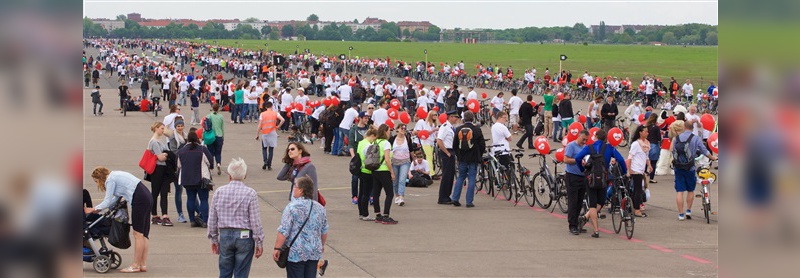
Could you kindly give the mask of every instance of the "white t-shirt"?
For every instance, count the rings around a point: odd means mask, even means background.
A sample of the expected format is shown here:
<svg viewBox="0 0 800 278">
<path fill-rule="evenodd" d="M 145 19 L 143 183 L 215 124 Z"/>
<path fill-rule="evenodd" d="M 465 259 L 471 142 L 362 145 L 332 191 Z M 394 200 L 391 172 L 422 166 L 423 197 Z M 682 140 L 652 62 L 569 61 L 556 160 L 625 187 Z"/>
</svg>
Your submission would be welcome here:
<svg viewBox="0 0 800 278">
<path fill-rule="evenodd" d="M 351 107 L 344 112 L 344 115 L 342 120 L 339 126 L 339 128 L 347 129 L 349 130 L 354 122 L 358 115 L 359 114 L 357 110 Z"/>
<path fill-rule="evenodd" d="M 162 84 L 162 89 L 166 90 L 170 89 L 170 84 L 172 81 L 172 80 L 167 74 L 166 76 L 162 78 L 163 86 Z"/>
<path fill-rule="evenodd" d="M 467 100 L 476 99 L 477 101 L 478 97 L 477 92 L 473 90 L 468 93 Z"/>
<path fill-rule="evenodd" d="M 338 87 L 339 96 L 342 101 L 349 101 L 351 96 L 352 91 L 352 87 L 347 84 L 345 84 Z"/>
<path fill-rule="evenodd" d="M 492 141 L 492 145 L 498 145 L 502 144 L 504 146 L 496 147 L 492 147 L 492 155 L 497 151 L 510 151 L 510 144 L 507 138 L 511 137 L 511 133 L 505 125 L 498 122 L 491 126 Z"/>
<path fill-rule="evenodd" d="M 685 96 L 692 96 L 693 94 L 693 85 L 686 83 L 685 83 L 682 88 Z"/>
<path fill-rule="evenodd" d="M 285 93 L 281 95 L 281 111 L 286 111 L 286 108 L 293 102 L 293 98 L 291 94 L 287 93 Z"/>
<path fill-rule="evenodd" d="M 183 80 L 184 81 L 179 82 L 179 84 L 178 84 L 180 92 L 187 92 L 190 85 L 187 81 Z"/>
<path fill-rule="evenodd" d="M 417 99 L 417 103 L 416 107 L 423 107 L 427 112 L 428 107 L 427 106 L 429 102 L 427 96 L 419 96 Z"/>
<path fill-rule="evenodd" d="M 701 129 L 699 126 L 700 116 L 696 114 L 693 115 L 689 113 L 687 113 L 686 112 L 685 117 L 687 121 L 696 120 L 696 121 L 693 125 L 693 129 L 692 133 L 696 134 L 695 135 L 695 136 L 699 136 L 703 134 L 701 134 Z"/>
<path fill-rule="evenodd" d="M 501 111 L 503 110 L 504 99 L 503 101 L 503 99 L 496 96 L 492 98 L 491 103 L 493 106 L 495 108 Z"/>
<path fill-rule="evenodd" d="M 416 131 L 425 130 L 429 131 L 429 135 L 428 139 L 422 140 L 424 139 L 420 139 L 422 145 L 428 146 L 432 146 L 436 143 L 435 142 L 434 134 L 430 133 L 433 131 L 433 127 L 430 126 L 424 119 L 420 119 L 415 125 L 413 130 Z"/>
<path fill-rule="evenodd" d="M 466 101 L 466 95 L 465 97 L 464 93 L 461 93 L 458 98 L 457 105 L 457 107 L 461 108 L 465 107 Z"/>
<path fill-rule="evenodd" d="M 389 118 L 387 109 L 383 108 L 379 108 L 373 112 L 373 114 L 371 118 L 373 121 L 376 128 L 385 123 Z"/>
<path fill-rule="evenodd" d="M 455 132 L 452 125 L 448 122 L 445 122 L 439 129 L 436 138 L 442 140 L 446 148 L 453 148 L 453 141 L 455 134 Z"/>
<path fill-rule="evenodd" d="M 258 97 L 261 95 L 254 90 L 252 91 L 245 91 L 246 94 L 244 99 L 244 103 L 249 104 L 258 104 Z"/>
<path fill-rule="evenodd" d="M 437 95 L 436 102 L 439 103 L 444 103 L 444 97 L 446 93 L 446 90 L 441 90 L 439 94 Z"/>
<path fill-rule="evenodd" d="M 300 103 L 305 107 L 309 100 L 309 97 L 306 95 L 297 95 L 294 100 L 296 103 Z"/>
<path fill-rule="evenodd" d="M 412 163 L 411 168 L 410 166 L 410 171 L 419 171 L 425 173 L 430 173 L 430 171 L 428 167 L 428 163 L 427 161 L 423 159 L 421 164 L 416 164 L 416 158 Z"/>
<path fill-rule="evenodd" d="M 517 96 L 514 96 L 510 98 L 509 102 L 510 110 L 510 114 L 519 114 L 519 112 L 520 108 L 523 103 L 522 99 Z"/>
<path fill-rule="evenodd" d="M 629 152 L 628 159 L 631 159 L 631 163 L 630 170 L 632 172 L 641 173 L 645 173 L 648 158 L 648 154 L 643 151 L 640 144 L 639 140 L 632 142 Z"/>
</svg>

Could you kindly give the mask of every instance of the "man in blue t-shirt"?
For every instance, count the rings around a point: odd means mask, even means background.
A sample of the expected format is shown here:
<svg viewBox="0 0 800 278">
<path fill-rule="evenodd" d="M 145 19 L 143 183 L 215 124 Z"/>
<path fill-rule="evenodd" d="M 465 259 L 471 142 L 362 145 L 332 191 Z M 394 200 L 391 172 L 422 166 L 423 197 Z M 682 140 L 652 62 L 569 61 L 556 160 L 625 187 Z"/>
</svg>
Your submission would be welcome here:
<svg viewBox="0 0 800 278">
<path fill-rule="evenodd" d="M 569 231 L 573 236 L 586 231 L 578 224 L 578 214 L 580 213 L 583 197 L 586 193 L 586 179 L 584 173 L 580 169 L 577 162 L 574 158 L 584 147 L 589 135 L 588 130 L 582 130 L 579 134 L 577 139 L 566 146 L 564 158 L 564 163 L 566 163 L 566 172 L 565 179 L 567 187 L 568 213 L 568 219 Z"/>
<path fill-rule="evenodd" d="M 589 211 L 584 217 L 584 220 L 591 220 L 594 231 L 592 237 L 599 238 L 598 213 L 605 202 L 606 189 L 592 189 L 587 187 L 587 191 Z M 608 145 L 603 153 L 606 170 L 610 167 L 612 157 L 620 167 L 622 175 L 627 175 L 627 169 L 624 157 L 612 146 Z M 600 152 L 603 144 L 609 144 L 605 142 L 607 135 L 605 130 L 600 130 L 595 133 L 596 140 L 593 144 L 585 146 L 574 158 L 577 160 L 584 160 L 582 159 L 590 154 L 590 148 L 593 148 L 595 152 Z M 579 170 L 584 173 L 583 163 L 578 163 Z"/>
</svg>

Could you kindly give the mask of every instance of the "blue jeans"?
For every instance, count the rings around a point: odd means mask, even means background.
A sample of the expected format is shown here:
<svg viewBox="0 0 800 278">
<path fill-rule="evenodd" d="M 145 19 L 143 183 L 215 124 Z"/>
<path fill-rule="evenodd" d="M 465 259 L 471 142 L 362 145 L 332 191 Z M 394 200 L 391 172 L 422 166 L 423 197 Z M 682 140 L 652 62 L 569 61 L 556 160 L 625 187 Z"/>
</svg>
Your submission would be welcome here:
<svg viewBox="0 0 800 278">
<path fill-rule="evenodd" d="M 557 141 L 561 141 L 558 139 L 563 139 L 563 137 L 562 132 L 563 128 L 561 125 L 561 121 L 555 121 L 557 122 L 553 122 L 554 130 L 552 136 L 553 139 Z"/>
<path fill-rule="evenodd" d="M 292 112 L 292 125 L 296 127 L 299 127 L 303 117 L 305 117 L 305 113 L 297 112 Z M 307 130 L 306 132 L 308 132 Z"/>
<path fill-rule="evenodd" d="M 238 122 L 241 123 L 243 122 L 246 117 L 248 113 L 248 108 L 247 104 L 236 104 L 238 112 L 239 117 L 238 118 Z"/>
<path fill-rule="evenodd" d="M 337 128 L 335 134 L 336 134 L 334 143 L 331 152 L 334 155 L 338 155 L 343 147 L 344 143 L 344 139 L 349 133 L 349 129 L 339 128 Z"/>
<path fill-rule="evenodd" d="M 459 201 L 463 187 L 464 180 L 468 178 L 468 185 L 466 195 L 466 204 L 472 204 L 474 199 L 474 192 L 476 183 L 476 179 L 478 163 L 476 162 L 459 162 L 458 167 L 459 174 L 455 184 L 454 183 L 453 192 L 451 198 L 452 201 L 455 202 Z"/>
<path fill-rule="evenodd" d="M 186 91 L 182 91 L 181 93 L 180 91 L 178 98 L 177 103 L 181 105 L 181 106 L 185 106 L 186 101 L 186 97 L 187 93 Z"/>
<path fill-rule="evenodd" d="M 248 277 L 255 249 L 255 243 L 252 237 L 244 239 L 239 238 L 241 230 L 235 229 L 220 229 L 219 240 L 219 277 Z"/>
<path fill-rule="evenodd" d="M 287 262 L 286 273 L 287 271 L 287 278 L 303 278 L 316 277 L 318 260 L 312 260 L 314 261 L 291 262 Z"/>
<path fill-rule="evenodd" d="M 249 119 L 254 120 L 252 121 L 257 121 L 259 117 L 258 104 L 254 103 L 250 103 L 252 104 L 246 104 L 248 105 L 248 109 Z"/>
<path fill-rule="evenodd" d="M 450 112 L 445 110 L 445 106 L 444 103 L 438 103 L 437 101 L 436 106 L 439 107 L 439 114 L 444 113 Z"/>
<path fill-rule="evenodd" d="M 205 224 L 208 222 L 209 205 L 208 202 L 209 194 L 209 190 L 205 189 L 193 188 L 186 188 L 187 195 L 188 199 L 187 198 L 188 221 L 192 221 L 195 216 L 195 212 L 199 213 Z M 199 198 L 199 208 L 198 205 L 198 196 Z"/>
<path fill-rule="evenodd" d="M 410 167 L 411 163 L 408 162 L 401 165 L 392 165 L 393 170 L 396 176 L 395 180 L 393 182 L 393 188 L 395 196 L 404 196 L 407 180 L 408 174 Z"/>
<path fill-rule="evenodd" d="M 173 182 L 175 190 L 175 194 L 174 198 L 175 200 L 176 210 L 179 215 L 183 215 L 182 204 L 183 186 L 177 183 L 178 182 Z"/>
<path fill-rule="evenodd" d="M 216 137 L 215 142 L 207 146 L 210 152 L 214 158 L 216 164 L 221 164 L 221 155 L 222 149 L 224 142 L 224 138 L 222 137 Z"/>
</svg>

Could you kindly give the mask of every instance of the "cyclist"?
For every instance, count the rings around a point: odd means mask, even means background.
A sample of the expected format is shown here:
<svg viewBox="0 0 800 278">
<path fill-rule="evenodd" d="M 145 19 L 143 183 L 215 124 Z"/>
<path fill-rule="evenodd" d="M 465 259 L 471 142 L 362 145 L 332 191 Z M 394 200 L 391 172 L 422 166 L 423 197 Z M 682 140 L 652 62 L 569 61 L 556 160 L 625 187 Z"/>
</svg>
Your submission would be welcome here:
<svg viewBox="0 0 800 278">
<path fill-rule="evenodd" d="M 586 192 L 587 192 L 589 209 L 587 215 L 584 215 L 584 220 L 591 220 L 594 231 L 592 237 L 598 238 L 599 236 L 598 213 L 605 202 L 606 188 L 594 189 L 587 187 Z M 621 174 L 626 175 L 627 173 L 627 168 L 625 164 L 625 159 L 612 145 L 607 145 L 603 154 L 604 158 L 604 165 L 605 169 L 610 168 L 611 160 L 612 158 L 616 160 L 621 170 Z M 574 158 L 577 160 L 582 160 L 591 153 L 589 148 L 593 148 L 595 152 L 599 152 L 604 144 L 609 144 L 605 142 L 607 134 L 604 130 L 600 130 L 595 133 L 596 140 L 593 144 L 585 146 Z M 584 168 L 581 162 L 577 165 L 583 172 Z"/>
<path fill-rule="evenodd" d="M 578 215 L 581 209 L 582 196 L 586 193 L 586 179 L 584 174 L 578 165 L 577 161 L 574 157 L 584 148 L 589 135 L 589 131 L 584 129 L 580 131 L 577 139 L 567 145 L 564 156 L 564 161 L 566 164 L 566 176 L 568 208 L 568 218 L 569 232 L 574 236 L 586 230 L 578 226 Z"/>
</svg>

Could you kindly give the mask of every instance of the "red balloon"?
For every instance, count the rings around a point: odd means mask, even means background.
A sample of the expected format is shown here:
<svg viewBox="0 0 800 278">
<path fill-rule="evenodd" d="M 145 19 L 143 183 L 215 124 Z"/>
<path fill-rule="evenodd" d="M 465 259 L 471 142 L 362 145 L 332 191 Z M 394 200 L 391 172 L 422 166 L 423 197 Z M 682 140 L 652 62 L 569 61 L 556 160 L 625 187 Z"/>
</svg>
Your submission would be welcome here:
<svg viewBox="0 0 800 278">
<path fill-rule="evenodd" d="M 306 108 L 305 112 L 308 116 L 309 115 L 313 114 L 313 109 L 311 107 L 307 107 L 309 108 Z"/>
<path fill-rule="evenodd" d="M 201 127 L 200 129 L 198 129 L 197 128 L 196 133 L 199 139 L 200 138 L 202 141 L 203 136 L 202 136 L 204 131 Z"/>
<path fill-rule="evenodd" d="M 608 131 L 608 135 L 607 137 L 608 143 L 614 147 L 618 146 L 621 143 L 624 138 L 623 131 L 616 127 L 614 127 Z"/>
<path fill-rule="evenodd" d="M 659 91 L 658 94 L 659 97 L 663 97 L 665 94 L 666 93 L 662 90 L 663 91 Z"/>
<path fill-rule="evenodd" d="M 340 102 L 339 98 L 334 97 L 332 98 L 331 99 L 331 103 L 333 106 L 337 106 L 341 103 Z"/>
<path fill-rule="evenodd" d="M 715 88 L 712 92 L 713 96 L 717 97 L 718 95 L 718 88 Z"/>
<path fill-rule="evenodd" d="M 474 113 L 478 113 L 480 109 L 480 105 L 478 100 L 475 99 L 471 99 L 467 101 L 466 106 L 468 110 Z"/>
<path fill-rule="evenodd" d="M 589 130 L 589 138 L 587 138 L 587 144 L 591 144 L 595 142 L 596 141 L 596 137 L 595 136 L 596 132 L 600 130 L 600 128 L 596 127 L 594 127 Z"/>
<path fill-rule="evenodd" d="M 439 114 L 439 118 L 440 124 L 442 124 L 446 122 L 448 117 L 447 114 L 443 113 L 441 114 Z"/>
<path fill-rule="evenodd" d="M 390 120 L 392 119 L 387 119 L 385 123 L 389 128 L 390 129 L 394 129 L 395 125 L 394 126 L 394 121 Z"/>
<path fill-rule="evenodd" d="M 580 123 L 585 124 L 587 120 L 587 117 L 584 115 L 579 115 L 578 119 Z"/>
<path fill-rule="evenodd" d="M 558 81 L 559 86 L 560 85 L 563 85 L 567 82 L 564 80 L 560 80 L 562 81 Z"/>
<path fill-rule="evenodd" d="M 427 140 L 429 138 L 430 134 L 431 133 L 427 130 L 420 130 L 417 135 L 420 139 L 425 140 Z"/>
<path fill-rule="evenodd" d="M 550 150 L 550 146 L 547 137 L 543 136 L 540 136 L 535 139 L 534 144 L 534 145 L 536 149 L 539 153 L 544 155 L 549 154 Z"/>
<path fill-rule="evenodd" d="M 410 81 L 410 77 L 406 76 L 405 78 L 404 76 L 404 80 L 407 82 Z"/>
<path fill-rule="evenodd" d="M 323 100 L 323 105 L 327 107 L 329 107 L 331 104 L 332 103 L 330 99 L 327 99 Z"/>
<path fill-rule="evenodd" d="M 400 101 L 397 99 L 392 99 L 390 102 L 390 107 L 396 109 L 394 110 L 399 110 L 400 108 Z"/>
<path fill-rule="evenodd" d="M 710 114 L 705 114 L 701 117 L 700 121 L 703 126 L 704 129 L 708 131 L 713 131 L 715 127 L 715 121 L 714 117 Z"/>
<path fill-rule="evenodd" d="M 564 98 L 563 94 L 559 92 L 556 96 L 556 97 L 559 101 L 564 99 Z"/>
<path fill-rule="evenodd" d="M 285 109 L 287 113 L 290 113 L 293 107 L 293 105 L 289 104 L 291 105 L 288 105 Z"/>
<path fill-rule="evenodd" d="M 662 139 L 661 148 L 663 150 L 669 150 L 671 145 L 671 140 L 668 138 L 664 138 Z"/>
<path fill-rule="evenodd" d="M 558 148 L 555 153 L 555 157 L 558 162 L 562 162 L 564 161 L 565 149 L 563 148 Z"/>
<path fill-rule="evenodd" d="M 578 137 L 579 132 L 584 129 L 583 125 L 578 122 L 574 122 L 568 127 L 567 134 L 566 138 L 567 137 L 569 142 L 576 140 Z"/>
<path fill-rule="evenodd" d="M 356 85 L 356 84 L 355 80 L 353 80 L 351 79 L 348 83 L 349 87 L 350 85 L 351 87 Z"/>
<path fill-rule="evenodd" d="M 418 107 L 416 111 L 416 116 L 420 119 L 426 119 L 428 112 L 426 111 L 424 107 Z"/>
<path fill-rule="evenodd" d="M 399 112 L 397 109 L 393 108 L 389 108 L 387 111 L 388 117 L 393 120 L 397 120 L 399 116 Z"/>
<path fill-rule="evenodd" d="M 438 106 L 434 106 L 432 110 L 439 112 L 437 111 L 439 111 L 439 107 Z"/>
<path fill-rule="evenodd" d="M 487 93 L 483 92 L 482 94 L 481 92 L 481 98 L 486 99 L 488 97 Z"/>
<path fill-rule="evenodd" d="M 303 107 L 304 108 L 302 104 L 300 103 L 295 103 L 294 105 L 294 109 L 298 111 L 303 111 Z"/>
<path fill-rule="evenodd" d="M 640 114 L 638 117 L 638 121 L 640 122 L 644 122 L 645 120 L 645 114 Z"/>
<path fill-rule="evenodd" d="M 641 84 L 639 86 L 640 91 L 644 91 L 645 89 L 645 85 Z"/>
<path fill-rule="evenodd" d="M 599 87 L 599 89 L 603 90 L 604 88 L 605 90 L 605 86 L 601 84 Z"/>
<path fill-rule="evenodd" d="M 718 133 L 715 132 L 710 135 L 708 139 L 708 143 L 709 149 L 713 152 L 718 154 Z"/>
<path fill-rule="evenodd" d="M 408 112 L 404 111 L 399 115 L 399 120 L 404 124 L 408 124 L 410 121 L 410 116 Z"/>
</svg>

